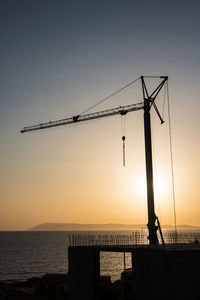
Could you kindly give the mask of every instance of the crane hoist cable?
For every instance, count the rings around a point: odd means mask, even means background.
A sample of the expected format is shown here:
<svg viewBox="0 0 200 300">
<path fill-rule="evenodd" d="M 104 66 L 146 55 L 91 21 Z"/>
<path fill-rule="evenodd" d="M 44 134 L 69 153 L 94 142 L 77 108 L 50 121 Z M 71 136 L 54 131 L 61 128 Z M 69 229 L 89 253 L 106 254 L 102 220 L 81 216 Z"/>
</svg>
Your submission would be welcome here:
<svg viewBox="0 0 200 300">
<path fill-rule="evenodd" d="M 133 84 L 141 78 L 139 77 L 129 83 L 123 86 L 123 87 L 118 90 L 107 96 L 90 107 L 79 114 L 79 116 L 84 114 L 93 108 L 104 102 L 112 97 L 125 89 Z M 121 114 L 122 124 L 122 135 L 123 151 L 123 165 L 125 168 L 125 138 L 126 140 L 125 133 L 125 114 Z"/>
<path fill-rule="evenodd" d="M 123 153 L 123 167 L 125 167 L 125 138 L 126 140 L 125 133 L 125 119 L 126 115 L 121 115 L 121 124 L 122 136 L 123 150 L 122 149 Z"/>
</svg>

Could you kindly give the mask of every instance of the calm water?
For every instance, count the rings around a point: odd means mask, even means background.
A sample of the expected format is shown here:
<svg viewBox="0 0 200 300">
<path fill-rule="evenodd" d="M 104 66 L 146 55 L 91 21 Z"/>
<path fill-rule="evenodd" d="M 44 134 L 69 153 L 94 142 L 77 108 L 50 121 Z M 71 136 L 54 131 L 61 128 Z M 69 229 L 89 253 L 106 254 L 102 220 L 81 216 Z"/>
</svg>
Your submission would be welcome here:
<svg viewBox="0 0 200 300">
<path fill-rule="evenodd" d="M 14 279 L 23 280 L 34 276 L 36 277 L 40 277 L 46 273 L 67 273 L 68 269 L 68 236 L 71 232 L 0 232 L 0 280 L 9 280 Z M 101 261 L 101 275 L 111 275 L 112 280 L 117 280 L 124 268 L 124 258 L 122 253 L 108 253 L 102 252 L 100 257 Z M 126 267 L 131 267 L 131 255 L 126 253 Z M 80 235 L 80 232 L 76 233 Z M 130 235 L 130 232 L 126 233 Z"/>
</svg>

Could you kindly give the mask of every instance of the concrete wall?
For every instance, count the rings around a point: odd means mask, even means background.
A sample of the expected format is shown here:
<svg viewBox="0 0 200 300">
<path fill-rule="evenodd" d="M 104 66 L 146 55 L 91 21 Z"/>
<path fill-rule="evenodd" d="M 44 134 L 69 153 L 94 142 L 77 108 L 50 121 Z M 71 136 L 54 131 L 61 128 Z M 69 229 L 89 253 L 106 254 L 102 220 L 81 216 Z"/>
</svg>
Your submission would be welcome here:
<svg viewBox="0 0 200 300">
<path fill-rule="evenodd" d="M 200 299 L 200 251 L 178 250 L 174 250 L 138 249 L 133 252 L 132 256 L 134 283 L 134 299 L 138 300 L 155 299 L 170 299 L 185 300 L 183 299 L 191 300 Z"/>
<path fill-rule="evenodd" d="M 146 246 L 148 247 L 135 249 L 127 248 L 132 254 L 133 278 L 133 300 L 166 300 L 195 300 L 200 299 L 200 250 L 178 250 L 156 249 Z M 85 247 L 69 247 L 69 268 L 70 284 L 69 288 L 70 296 L 70 300 L 99 300 L 100 290 L 99 291 L 100 277 L 100 251 L 104 251 L 97 247 Z M 119 251 L 119 247 L 116 246 L 116 251 Z M 115 251 L 114 246 L 111 250 L 111 251 Z"/>
<path fill-rule="evenodd" d="M 100 267 L 100 254 L 99 250 L 91 247 L 69 247 L 68 251 L 69 269 L 69 290 L 70 300 L 99 300 Z"/>
</svg>

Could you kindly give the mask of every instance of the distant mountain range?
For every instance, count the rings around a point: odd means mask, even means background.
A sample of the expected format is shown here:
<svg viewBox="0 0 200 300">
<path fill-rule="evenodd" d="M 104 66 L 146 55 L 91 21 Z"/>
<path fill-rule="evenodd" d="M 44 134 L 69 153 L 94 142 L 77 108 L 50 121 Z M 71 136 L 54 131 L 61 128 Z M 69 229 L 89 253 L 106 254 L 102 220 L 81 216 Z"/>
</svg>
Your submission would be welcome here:
<svg viewBox="0 0 200 300">
<path fill-rule="evenodd" d="M 115 224 L 111 223 L 107 224 L 89 224 L 69 223 L 45 223 L 37 225 L 30 229 L 30 231 L 100 231 L 125 230 L 131 230 L 146 229 L 146 225 L 144 224 Z M 177 226 L 179 230 L 200 230 L 200 226 L 180 225 Z M 163 230 L 164 229 L 173 230 L 175 226 L 169 225 L 162 225 Z"/>
</svg>

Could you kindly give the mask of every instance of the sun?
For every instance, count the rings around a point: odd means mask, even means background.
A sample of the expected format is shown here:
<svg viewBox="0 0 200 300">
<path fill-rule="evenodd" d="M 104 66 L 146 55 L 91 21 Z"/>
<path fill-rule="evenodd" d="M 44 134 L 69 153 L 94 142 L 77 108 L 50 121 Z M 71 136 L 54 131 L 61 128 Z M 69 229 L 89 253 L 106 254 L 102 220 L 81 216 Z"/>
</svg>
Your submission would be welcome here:
<svg viewBox="0 0 200 300">
<path fill-rule="evenodd" d="M 164 178 L 163 180 L 162 176 L 155 175 L 154 178 L 154 193 L 155 197 L 159 197 L 164 195 L 165 193 L 165 187 Z M 140 197 L 145 198 L 146 198 L 147 194 L 146 179 L 147 178 L 143 175 L 144 176 L 140 176 L 137 181 L 137 193 Z"/>
</svg>

